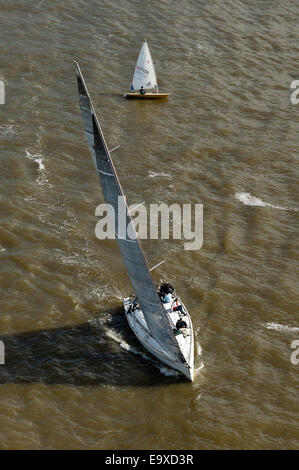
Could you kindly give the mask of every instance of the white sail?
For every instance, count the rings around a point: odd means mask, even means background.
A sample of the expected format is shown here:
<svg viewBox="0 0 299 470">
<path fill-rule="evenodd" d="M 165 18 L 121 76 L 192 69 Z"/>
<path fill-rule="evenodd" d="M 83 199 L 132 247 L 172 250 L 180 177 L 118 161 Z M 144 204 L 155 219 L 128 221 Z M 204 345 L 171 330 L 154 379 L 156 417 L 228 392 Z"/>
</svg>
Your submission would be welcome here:
<svg viewBox="0 0 299 470">
<path fill-rule="evenodd" d="M 131 90 L 140 90 L 142 86 L 146 90 L 151 89 L 158 90 L 157 84 L 157 80 L 154 66 L 148 45 L 145 39 L 141 48 L 135 68 L 133 79 L 131 87 Z"/>
</svg>

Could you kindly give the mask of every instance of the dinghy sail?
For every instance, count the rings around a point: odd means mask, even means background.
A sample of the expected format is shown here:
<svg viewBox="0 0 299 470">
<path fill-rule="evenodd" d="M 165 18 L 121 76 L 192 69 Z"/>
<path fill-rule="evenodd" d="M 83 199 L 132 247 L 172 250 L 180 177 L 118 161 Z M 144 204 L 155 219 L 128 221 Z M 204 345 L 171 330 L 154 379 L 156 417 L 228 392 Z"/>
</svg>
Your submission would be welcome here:
<svg viewBox="0 0 299 470">
<path fill-rule="evenodd" d="M 135 68 L 134 74 L 131 87 L 131 91 L 135 90 L 139 91 L 142 86 L 144 90 L 154 90 L 158 93 L 158 88 L 156 75 L 154 66 L 148 44 L 145 39 L 140 51 Z"/>
<path fill-rule="evenodd" d="M 127 93 L 124 97 L 131 98 L 152 99 L 163 98 L 167 98 L 168 94 L 166 93 L 159 93 L 156 74 L 154 65 L 149 48 L 148 44 L 146 40 L 144 40 L 137 61 L 135 68 L 132 82 L 131 87 L 131 92 Z"/>
</svg>

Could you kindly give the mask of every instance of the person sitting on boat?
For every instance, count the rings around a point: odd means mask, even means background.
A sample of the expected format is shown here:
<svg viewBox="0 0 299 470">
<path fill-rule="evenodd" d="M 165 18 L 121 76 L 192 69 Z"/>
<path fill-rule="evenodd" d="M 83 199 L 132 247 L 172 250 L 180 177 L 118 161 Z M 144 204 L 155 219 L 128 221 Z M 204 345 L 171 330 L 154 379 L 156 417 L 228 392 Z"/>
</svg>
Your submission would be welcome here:
<svg viewBox="0 0 299 470">
<path fill-rule="evenodd" d="M 175 306 L 174 306 L 172 310 L 175 311 L 179 311 L 182 315 L 186 315 L 186 314 L 183 310 L 183 309 L 182 305 L 177 305 Z"/>
<path fill-rule="evenodd" d="M 164 296 L 162 301 L 164 302 L 162 303 L 172 303 L 173 297 L 172 299 L 172 294 L 170 293 L 166 293 Z"/>
<path fill-rule="evenodd" d="M 132 303 L 132 311 L 133 313 L 136 309 L 140 308 L 138 302 L 137 297 L 135 297 Z"/>
<path fill-rule="evenodd" d="M 183 337 L 188 336 L 187 327 L 187 325 L 185 321 L 180 318 L 179 319 L 176 324 L 176 330 L 180 332 L 185 336 Z"/>
<path fill-rule="evenodd" d="M 174 291 L 174 288 L 168 283 L 163 283 L 160 287 L 160 292 L 163 297 L 164 295 L 170 293 L 171 295 Z"/>
<path fill-rule="evenodd" d="M 180 312 L 180 315 L 184 315 L 184 316 L 186 315 L 186 311 L 183 308 L 182 304 L 180 303 L 178 298 L 174 298 L 173 302 L 172 311 L 176 311 Z"/>
<path fill-rule="evenodd" d="M 141 86 L 140 93 L 141 94 L 143 95 L 146 94 L 146 90 L 142 87 L 144 86 Z"/>
<path fill-rule="evenodd" d="M 183 328 L 187 328 L 187 325 L 185 321 L 183 320 L 181 319 L 183 318 L 179 318 L 176 324 L 176 328 L 179 329 Z"/>
</svg>

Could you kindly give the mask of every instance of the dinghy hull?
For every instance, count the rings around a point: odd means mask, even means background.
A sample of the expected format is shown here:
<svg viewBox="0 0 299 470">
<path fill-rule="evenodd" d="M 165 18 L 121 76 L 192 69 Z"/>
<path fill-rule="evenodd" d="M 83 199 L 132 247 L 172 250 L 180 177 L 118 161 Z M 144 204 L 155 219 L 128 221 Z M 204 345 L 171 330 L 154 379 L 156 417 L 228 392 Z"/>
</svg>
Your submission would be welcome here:
<svg viewBox="0 0 299 470">
<path fill-rule="evenodd" d="M 193 331 L 191 319 L 187 311 L 186 317 L 184 317 L 186 320 L 190 331 L 186 341 L 182 334 L 177 337 L 179 343 L 186 342 L 185 348 L 181 348 L 182 353 L 185 358 L 185 362 L 180 363 L 172 359 L 169 355 L 166 350 L 161 347 L 151 335 L 141 310 L 137 309 L 133 312 L 131 308 L 132 304 L 131 298 L 124 298 L 123 304 L 127 320 L 132 330 L 139 341 L 148 351 L 161 361 L 171 368 L 176 370 L 183 374 L 188 380 L 193 381 L 194 375 L 194 370 L 193 366 L 194 358 Z M 175 330 L 176 316 L 178 319 L 178 314 L 173 315 L 173 326 Z"/>
<path fill-rule="evenodd" d="M 128 92 L 123 96 L 126 97 L 128 99 L 165 99 L 170 95 L 167 93 L 148 93 L 144 94 Z"/>
</svg>

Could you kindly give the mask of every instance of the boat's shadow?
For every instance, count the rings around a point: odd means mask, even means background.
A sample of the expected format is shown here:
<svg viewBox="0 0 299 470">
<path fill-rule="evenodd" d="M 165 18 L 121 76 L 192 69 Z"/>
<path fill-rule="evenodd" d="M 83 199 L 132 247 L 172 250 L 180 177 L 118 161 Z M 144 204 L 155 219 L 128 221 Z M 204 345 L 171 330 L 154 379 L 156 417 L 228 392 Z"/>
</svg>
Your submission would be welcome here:
<svg viewBox="0 0 299 470">
<path fill-rule="evenodd" d="M 0 384 L 9 383 L 31 383 L 38 382 L 48 384 L 99 385 L 129 385 L 133 386 L 162 385 L 185 380 L 184 378 L 176 375 L 164 376 L 159 369 L 159 362 L 143 349 L 127 325 L 123 310 L 118 309 L 108 313 L 109 321 L 103 321 L 104 316 L 99 312 L 91 321 L 74 326 L 4 335 L 0 335 L 5 347 L 5 364 L 0 366 Z"/>
</svg>

